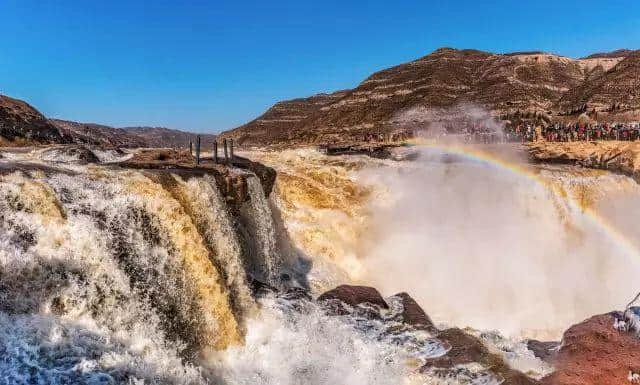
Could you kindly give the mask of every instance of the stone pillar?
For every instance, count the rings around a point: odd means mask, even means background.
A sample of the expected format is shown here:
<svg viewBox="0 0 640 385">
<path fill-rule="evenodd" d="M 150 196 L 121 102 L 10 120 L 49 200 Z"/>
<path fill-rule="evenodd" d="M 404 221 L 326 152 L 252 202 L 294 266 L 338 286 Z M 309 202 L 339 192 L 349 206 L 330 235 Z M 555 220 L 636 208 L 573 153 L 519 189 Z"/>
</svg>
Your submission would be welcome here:
<svg viewBox="0 0 640 385">
<path fill-rule="evenodd" d="M 227 139 L 223 139 L 223 145 L 224 151 L 225 163 L 227 164 L 229 163 L 228 154 L 227 143 Z"/>
<path fill-rule="evenodd" d="M 196 162 L 198 166 L 200 163 L 201 144 L 201 139 L 200 135 L 197 136 L 196 147 Z"/>
</svg>

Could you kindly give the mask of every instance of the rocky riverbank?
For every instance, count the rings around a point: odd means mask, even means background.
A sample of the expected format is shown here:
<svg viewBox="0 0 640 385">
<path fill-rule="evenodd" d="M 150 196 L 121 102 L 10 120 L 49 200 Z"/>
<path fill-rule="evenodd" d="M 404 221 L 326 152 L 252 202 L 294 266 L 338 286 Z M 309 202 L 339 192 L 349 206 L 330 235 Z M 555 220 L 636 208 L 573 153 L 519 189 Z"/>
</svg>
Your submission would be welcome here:
<svg viewBox="0 0 640 385">
<path fill-rule="evenodd" d="M 540 141 L 527 144 L 526 147 L 532 160 L 538 162 L 550 163 L 573 164 L 596 169 L 603 169 L 629 176 L 640 182 L 640 142 L 620 141 L 594 141 L 572 142 L 550 142 Z"/>
<path fill-rule="evenodd" d="M 373 158 L 382 159 L 389 159 L 398 161 L 411 160 L 415 160 L 419 154 L 408 145 L 400 142 L 382 143 L 368 143 L 352 142 L 354 143 L 332 144 L 319 145 L 317 148 L 320 152 L 330 156 L 345 155 L 365 155 Z"/>
</svg>

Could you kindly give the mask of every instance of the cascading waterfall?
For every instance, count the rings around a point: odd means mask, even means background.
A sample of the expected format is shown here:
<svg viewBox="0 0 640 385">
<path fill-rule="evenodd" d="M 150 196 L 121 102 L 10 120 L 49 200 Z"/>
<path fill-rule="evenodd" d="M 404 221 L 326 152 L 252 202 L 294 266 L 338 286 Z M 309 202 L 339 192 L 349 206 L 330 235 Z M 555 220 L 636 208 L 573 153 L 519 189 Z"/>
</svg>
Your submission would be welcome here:
<svg viewBox="0 0 640 385">
<path fill-rule="evenodd" d="M 218 270 L 223 272 L 226 285 L 230 290 L 230 299 L 235 305 L 235 312 L 241 321 L 244 314 L 254 306 L 248 286 L 242 258 L 242 249 L 233 227 L 232 221 L 226 209 L 225 204 L 213 177 L 206 175 L 201 178 L 192 178 L 185 181 L 180 176 L 172 176 L 164 179 L 164 185 L 180 203 L 195 223 L 206 242 L 213 250 L 213 259 Z"/>
<path fill-rule="evenodd" d="M 604 204 L 612 214 L 611 222 L 618 223 L 621 211 L 635 210 L 640 190 L 632 179 L 602 171 L 563 166 L 526 166 L 542 183 L 473 157 L 443 149 L 416 148 L 421 157 L 414 162 L 393 162 L 358 156 L 322 157 L 312 150 L 299 150 L 276 153 L 255 152 L 251 155 L 288 176 L 279 179 L 276 198 L 296 246 L 314 261 L 310 279 L 325 279 L 331 271 L 322 267 L 323 251 L 355 281 L 374 286 L 388 295 L 404 290 L 413 294 L 435 320 L 447 325 L 466 325 L 481 329 L 497 329 L 507 334 L 556 339 L 565 328 L 587 316 L 617 308 L 634 290 L 633 278 L 640 270 L 638 257 L 618 245 L 618 240 L 584 213 L 585 209 L 597 210 L 605 216 Z M 619 227 L 632 239 L 640 239 L 629 223 Z M 330 231 L 340 217 L 352 217 L 350 221 L 340 221 L 340 231 Z M 338 248 L 347 236 L 356 247 Z M 518 157 L 505 155 L 505 159 L 524 164 Z"/>
<path fill-rule="evenodd" d="M 241 343 L 243 339 L 239 319 L 253 305 L 246 282 L 237 240 L 232 235 L 231 224 L 213 180 L 206 178 L 188 181 L 166 174 L 174 183 L 160 183 L 140 172 L 88 169 L 85 173 L 60 172 L 51 174 L 35 171 L 28 174 L 17 172 L 0 177 L 0 219 L 2 247 L 0 251 L 0 305 L 4 321 L 14 323 L 12 334 L 3 333 L 2 344 L 17 349 L 17 356 L 26 359 L 18 363 L 13 356 L 2 373 L 26 371 L 68 355 L 69 373 L 60 372 L 59 382 L 78 376 L 86 380 L 98 372 L 117 381 L 123 378 L 148 376 L 147 365 L 156 365 L 156 354 L 173 363 L 165 369 L 157 368 L 153 375 L 175 383 L 188 382 L 199 376 L 196 371 L 181 379 L 190 370 L 182 365 L 180 357 L 192 360 L 210 351 Z M 36 334 L 61 333 L 41 341 L 52 349 L 39 349 Z M 76 347 L 89 351 L 75 355 L 67 351 L 86 340 L 89 345 Z M 90 369 L 86 377 L 76 369 L 84 360 Z M 43 377 L 52 376 L 59 364 L 53 361 L 52 372 L 42 372 Z M 79 341 L 66 340 L 67 334 Z M 24 340 L 19 336 L 35 335 Z M 164 184 L 174 185 L 166 190 Z"/>
<path fill-rule="evenodd" d="M 170 172 L 119 170 L 106 167 L 56 164 L 54 168 L 36 162 L 23 171 L 0 174 L 0 380 L 12 384 L 169 384 L 242 383 L 277 384 L 294 383 L 327 384 L 340 380 L 348 384 L 404 384 L 411 373 L 405 363 L 410 357 L 383 328 L 381 320 L 329 318 L 317 304 L 305 300 L 300 303 L 269 296 L 257 307 L 248 288 L 245 268 L 276 282 L 282 263 L 276 250 L 272 214 L 257 177 L 248 176 L 249 201 L 241 204 L 240 223 L 234 222 L 213 176 L 176 175 Z M 426 334 L 411 335 L 410 331 L 403 331 L 418 357 L 442 354 L 442 346 Z M 242 245 L 237 232 L 240 226 L 254 236 L 255 245 Z M 253 248 L 265 264 L 256 267 L 245 254 Z M 291 348 L 297 346 L 296 359 L 291 360 Z"/>
<path fill-rule="evenodd" d="M 276 239 L 275 228 L 271 211 L 263 190 L 259 181 L 256 177 L 249 177 L 247 180 L 250 201 L 243 205 L 244 216 L 251 225 L 249 227 L 250 235 L 255 243 L 254 250 L 256 254 L 254 260 L 256 265 L 260 266 L 260 270 L 264 271 L 264 276 L 260 277 L 266 282 L 274 286 L 279 286 L 279 271 L 281 267 L 281 262 L 280 257 L 276 249 Z"/>
<path fill-rule="evenodd" d="M 234 218 L 212 175 L 195 176 L 158 170 L 138 171 L 78 164 L 76 157 L 54 152 L 44 161 L 19 154 L 10 156 L 5 168 L 22 170 L 0 174 L 0 382 L 48 384 L 158 384 L 253 383 L 271 384 L 298 383 L 302 375 L 309 384 L 328 384 L 342 379 L 350 384 L 403 384 L 409 375 L 405 350 L 391 342 L 381 342 L 381 321 L 329 317 L 313 302 L 295 305 L 287 299 L 268 297 L 257 307 L 250 290 L 246 271 L 277 287 L 283 263 L 278 253 L 271 209 L 257 177 L 246 174 L 249 199 L 239 205 L 239 217 Z M 413 346 L 422 355 L 440 355 L 438 342 L 419 334 Z M 287 359 L 294 345 L 299 346 L 296 360 Z M 258 349 L 261 362 L 253 362 Z"/>
<path fill-rule="evenodd" d="M 235 168 L 233 172 L 246 178 L 248 198 L 236 202 L 211 174 L 161 170 L 134 171 L 109 166 L 80 164 L 78 155 L 63 150 L 10 155 L 0 161 L 0 383 L 19 384 L 335 384 L 499 384 L 501 380 L 480 364 L 470 363 L 448 370 L 418 370 L 428 359 L 446 354 L 448 347 L 428 333 L 404 325 L 397 297 L 386 298 L 392 308 L 378 312 L 366 307 L 345 315 L 329 316 L 321 306 L 287 289 L 282 279 L 291 267 L 280 246 L 282 240 L 308 261 L 306 276 L 314 294 L 348 280 L 378 286 L 386 296 L 407 289 L 438 323 L 496 329 L 515 336 L 506 339 L 498 333 L 469 330 L 512 366 L 540 379 L 551 368 L 534 357 L 513 327 L 550 330 L 567 325 L 583 315 L 613 309 L 612 302 L 633 285 L 634 267 L 601 229 L 584 219 L 583 209 L 597 210 L 616 223 L 617 213 L 637 207 L 638 186 L 628 178 L 586 170 L 542 166 L 534 172 L 563 192 L 554 194 L 527 179 L 504 174 L 471 161 L 428 156 L 408 164 L 360 157 L 327 157 L 310 150 L 252 154 L 277 168 L 281 176 L 269 202 L 256 175 Z M 282 289 L 278 294 L 257 294 L 250 289 L 251 277 Z M 111 153 L 98 158 L 115 162 L 130 155 Z M 567 205 L 569 196 L 579 205 Z M 633 229 L 621 231 L 633 238 Z"/>
<path fill-rule="evenodd" d="M 108 181 L 68 175 L 35 178 L 15 173 L 1 178 L 2 246 L 0 253 L 0 265 L 2 273 L 2 346 L 8 352 L 0 370 L 10 384 L 36 380 L 40 383 L 109 383 L 156 376 L 163 381 L 188 384 L 200 377 L 196 371 L 183 366 L 179 355 L 190 355 L 204 339 L 194 338 L 180 329 L 188 328 L 201 337 L 214 328 L 200 320 L 201 310 L 194 299 L 196 292 L 169 242 L 164 238 L 158 222 L 144 207 L 146 198 L 124 194 L 122 185 Z M 166 349 L 173 344 L 177 349 Z"/>
</svg>

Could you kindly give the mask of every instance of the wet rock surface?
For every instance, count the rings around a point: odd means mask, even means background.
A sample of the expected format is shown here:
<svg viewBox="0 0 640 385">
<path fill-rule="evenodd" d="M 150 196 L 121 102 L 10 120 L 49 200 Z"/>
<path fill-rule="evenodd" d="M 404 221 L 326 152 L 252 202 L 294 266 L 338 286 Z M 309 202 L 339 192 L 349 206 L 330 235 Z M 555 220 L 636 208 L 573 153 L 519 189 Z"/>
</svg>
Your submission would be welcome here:
<svg viewBox="0 0 640 385">
<path fill-rule="evenodd" d="M 422 371 L 437 370 L 441 373 L 448 373 L 442 369 L 447 369 L 453 376 L 458 367 L 465 365 L 476 363 L 481 365 L 489 372 L 498 378 L 503 380 L 502 384 L 507 385 L 530 385 L 537 384 L 538 382 L 522 373 L 509 367 L 502 357 L 497 354 L 490 352 L 480 339 L 458 328 L 450 328 L 438 333 L 436 337 L 450 346 L 450 350 L 443 356 L 431 359 L 423 366 Z"/>
<path fill-rule="evenodd" d="M 548 363 L 553 364 L 557 356 L 558 350 L 560 346 L 560 342 L 553 341 L 549 341 L 527 340 L 527 348 L 533 352 L 536 357 Z"/>
<path fill-rule="evenodd" d="M 618 311 L 606 314 L 597 315 L 571 327 L 564 334 L 555 363 L 555 372 L 540 381 L 544 385 L 614 385 L 638 383 L 634 376 L 640 373 L 640 340 L 635 332 L 615 329 L 614 324 L 623 317 Z"/>
<path fill-rule="evenodd" d="M 233 168 L 245 170 L 256 175 L 260 181 L 266 196 L 270 196 L 277 174 L 274 169 L 235 155 L 233 160 L 228 165 L 222 159 L 217 164 L 210 158 L 202 158 L 199 165 L 188 150 L 158 149 L 137 151 L 130 160 L 119 163 L 119 167 L 155 170 L 163 170 L 180 175 L 185 178 L 209 174 L 214 176 L 221 192 L 232 203 L 240 204 L 248 199 L 248 191 L 246 178 L 251 174 L 239 172 Z"/>
<path fill-rule="evenodd" d="M 511 368 L 500 354 L 490 351 L 481 339 L 459 328 L 451 328 L 440 331 L 433 324 L 430 318 L 415 300 L 408 294 L 403 292 L 390 297 L 387 302 L 374 287 L 342 285 L 319 296 L 318 301 L 330 305 L 324 308 L 329 314 L 341 316 L 356 314 L 371 320 L 378 319 L 383 320 L 384 316 L 373 310 L 390 309 L 389 303 L 399 301 L 401 308 L 397 318 L 403 326 L 410 330 L 425 331 L 437 341 L 443 349 L 441 353 L 426 359 L 419 371 L 444 379 L 459 379 L 463 377 L 468 378 L 473 383 L 492 383 L 501 381 L 506 385 L 532 385 L 538 382 L 519 371 Z M 336 303 L 343 303 L 350 306 L 340 306 Z M 365 311 L 370 304 L 369 311 Z"/>
<path fill-rule="evenodd" d="M 400 298 L 403 308 L 402 314 L 403 322 L 418 329 L 423 329 L 435 334 L 438 332 L 431 319 L 412 297 L 408 293 L 402 292 L 394 296 Z"/>
<path fill-rule="evenodd" d="M 363 286 L 342 285 L 324 293 L 318 297 L 318 301 L 323 302 L 323 301 L 336 300 L 340 301 L 352 307 L 362 304 L 369 304 L 386 309 L 389 307 L 377 289 L 371 287 Z"/>
<path fill-rule="evenodd" d="M 232 166 L 248 170 L 255 174 L 260 180 L 264 190 L 266 197 L 270 195 L 273 189 L 277 175 L 276 171 L 272 168 L 264 165 L 260 163 L 249 160 L 249 159 L 237 156 L 235 156 L 232 162 Z"/>
</svg>

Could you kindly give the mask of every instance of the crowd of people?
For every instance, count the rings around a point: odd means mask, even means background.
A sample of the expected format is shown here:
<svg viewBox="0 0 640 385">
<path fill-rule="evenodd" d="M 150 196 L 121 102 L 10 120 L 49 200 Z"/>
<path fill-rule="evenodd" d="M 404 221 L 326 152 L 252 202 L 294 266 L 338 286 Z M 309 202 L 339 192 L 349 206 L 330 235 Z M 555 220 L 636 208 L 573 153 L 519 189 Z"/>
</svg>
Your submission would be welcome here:
<svg viewBox="0 0 640 385">
<path fill-rule="evenodd" d="M 631 141 L 640 139 L 640 123 L 604 123 L 592 124 L 576 123 L 572 124 L 556 123 L 543 127 L 535 127 L 530 124 L 522 125 L 518 125 L 514 127 L 505 127 L 505 136 L 507 141 L 533 141 L 543 139 L 547 141 L 562 142 L 593 140 L 622 140 Z"/>
<path fill-rule="evenodd" d="M 545 124 L 522 123 L 517 125 L 506 125 L 500 130 L 500 126 L 479 124 L 459 124 L 443 124 L 438 131 L 430 129 L 428 133 L 430 138 L 444 138 L 455 139 L 467 143 L 493 143 L 516 142 L 527 142 L 541 140 L 556 142 L 590 141 L 595 140 L 616 140 L 629 141 L 640 140 L 640 123 L 579 123 L 567 124 L 563 123 Z M 368 133 L 363 135 L 361 139 L 364 142 L 402 142 L 416 137 L 416 131 L 409 129 L 405 129 L 389 133 Z"/>
</svg>

